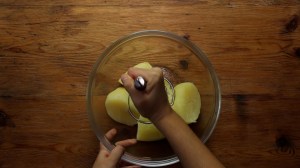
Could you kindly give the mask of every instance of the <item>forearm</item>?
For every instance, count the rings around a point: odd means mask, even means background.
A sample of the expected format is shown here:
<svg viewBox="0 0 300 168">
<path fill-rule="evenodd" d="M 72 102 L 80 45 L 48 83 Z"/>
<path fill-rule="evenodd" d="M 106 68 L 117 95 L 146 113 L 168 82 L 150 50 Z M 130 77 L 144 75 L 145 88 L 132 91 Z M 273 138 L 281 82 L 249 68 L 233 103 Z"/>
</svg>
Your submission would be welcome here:
<svg viewBox="0 0 300 168">
<path fill-rule="evenodd" d="M 215 168 L 219 168 L 223 167 L 222 165 L 212 154 L 178 115 L 171 110 L 165 90 L 163 75 L 163 71 L 159 68 L 152 68 L 150 72 L 150 70 L 145 70 L 136 68 L 132 68 L 128 70 L 128 74 L 123 74 L 121 78 L 124 86 L 129 93 L 139 111 L 141 115 L 150 119 L 155 125 L 165 136 L 168 140 L 173 149 L 181 161 L 183 166 L 187 168 L 207 168 L 211 167 Z M 141 92 L 134 87 L 134 81 L 138 76 L 142 76 L 148 81 L 147 85 L 146 90 Z"/>
<path fill-rule="evenodd" d="M 183 120 L 174 112 L 170 112 L 168 115 L 154 122 L 156 126 L 165 136 L 168 140 L 173 149 L 179 158 L 183 166 L 187 168 L 218 168 L 224 167 L 214 156 L 198 138 Z"/>
</svg>

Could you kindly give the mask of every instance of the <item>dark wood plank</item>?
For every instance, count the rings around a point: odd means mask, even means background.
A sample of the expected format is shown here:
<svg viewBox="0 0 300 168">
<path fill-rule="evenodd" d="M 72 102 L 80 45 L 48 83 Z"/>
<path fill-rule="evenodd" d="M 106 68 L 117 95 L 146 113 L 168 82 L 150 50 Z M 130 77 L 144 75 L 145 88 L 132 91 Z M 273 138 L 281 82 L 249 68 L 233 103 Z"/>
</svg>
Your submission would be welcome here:
<svg viewBox="0 0 300 168">
<path fill-rule="evenodd" d="M 242 0 L 209 0 L 211 1 L 205 0 L 188 0 L 184 1 L 168 0 L 163 1 L 157 0 L 148 1 L 134 0 L 123 1 L 117 0 L 109 0 L 111 1 L 103 0 L 84 0 L 80 1 L 68 0 L 63 1 L 61 0 L 46 1 L 40 0 L 30 0 L 26 1 L 18 0 L 7 0 L 0 3 L 1 5 L 12 6 L 43 6 L 48 5 L 46 6 L 53 5 L 70 5 L 75 6 L 73 5 L 88 6 L 125 6 L 129 7 L 136 6 L 160 6 L 160 5 L 164 6 L 175 5 L 173 6 L 192 5 L 209 5 L 234 6 L 236 5 L 241 6 L 262 6 L 285 5 L 292 5 L 299 4 L 299 1 L 295 0 L 256 0 L 252 1 Z"/>
<path fill-rule="evenodd" d="M 89 125 L 86 113 L 85 93 L 89 74 L 95 61 L 104 49 L 121 36 L 137 31 L 148 29 L 158 29 L 173 32 L 186 37 L 200 47 L 208 56 L 220 77 L 223 98 L 221 116 L 215 131 L 207 144 L 222 162 L 228 167 L 300 167 L 299 153 L 300 139 L 299 111 L 300 93 L 300 34 L 299 30 L 300 4 L 298 0 L 280 1 L 267 0 L 247 1 L 131 1 L 127 2 L 119 1 L 12 1 L 8 0 L 0 2 L 0 158 L 0 167 L 91 167 L 98 150 L 98 142 Z M 178 164 L 170 167 L 181 167 Z"/>
</svg>

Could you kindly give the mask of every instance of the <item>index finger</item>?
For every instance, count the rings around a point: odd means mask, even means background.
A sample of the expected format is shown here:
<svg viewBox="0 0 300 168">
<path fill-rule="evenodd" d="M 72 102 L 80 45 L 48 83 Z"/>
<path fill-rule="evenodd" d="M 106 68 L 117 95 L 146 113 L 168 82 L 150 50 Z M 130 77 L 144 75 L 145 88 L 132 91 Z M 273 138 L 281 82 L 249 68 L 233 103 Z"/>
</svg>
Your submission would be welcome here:
<svg viewBox="0 0 300 168">
<path fill-rule="evenodd" d="M 127 139 L 125 140 L 124 140 L 116 142 L 116 145 L 120 145 L 124 147 L 127 147 L 133 145 L 137 143 L 137 140 L 135 139 Z"/>
</svg>

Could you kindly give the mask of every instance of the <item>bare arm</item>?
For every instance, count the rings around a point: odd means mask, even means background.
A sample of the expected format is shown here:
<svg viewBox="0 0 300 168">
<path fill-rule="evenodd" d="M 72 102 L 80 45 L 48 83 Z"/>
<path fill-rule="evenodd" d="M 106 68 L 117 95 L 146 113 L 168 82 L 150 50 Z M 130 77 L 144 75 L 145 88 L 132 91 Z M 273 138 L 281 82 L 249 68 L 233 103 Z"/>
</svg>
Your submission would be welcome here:
<svg viewBox="0 0 300 168">
<path fill-rule="evenodd" d="M 158 68 L 153 68 L 150 70 L 144 70 L 136 68 L 130 68 L 127 74 L 122 75 L 122 81 L 124 86 L 131 96 L 136 106 L 141 114 L 146 117 L 150 119 L 156 126 L 165 136 L 168 140 L 173 149 L 179 158 L 183 166 L 187 168 L 222 168 L 224 167 L 206 147 L 198 138 L 193 132 L 177 114 L 173 112 L 168 102 L 164 87 L 163 80 L 163 76 L 161 70 Z M 145 91 L 137 91 L 134 87 L 133 78 L 134 80 L 137 76 L 141 76 L 145 78 L 148 82 L 147 87 Z"/>
<path fill-rule="evenodd" d="M 219 168 L 224 167 L 206 147 L 198 138 L 194 133 L 185 123 L 175 112 L 170 112 L 170 114 L 164 117 L 157 121 L 152 121 L 161 132 L 165 135 L 173 149 L 179 158 L 183 166 L 187 168 Z"/>
</svg>

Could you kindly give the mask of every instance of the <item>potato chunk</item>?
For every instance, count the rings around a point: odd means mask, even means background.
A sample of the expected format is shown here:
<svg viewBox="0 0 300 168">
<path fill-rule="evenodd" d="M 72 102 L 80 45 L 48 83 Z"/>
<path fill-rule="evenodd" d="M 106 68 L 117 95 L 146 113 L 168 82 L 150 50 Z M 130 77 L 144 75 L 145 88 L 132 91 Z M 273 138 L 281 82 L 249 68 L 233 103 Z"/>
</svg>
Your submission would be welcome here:
<svg viewBox="0 0 300 168">
<path fill-rule="evenodd" d="M 174 104 L 172 108 L 187 124 L 194 123 L 198 119 L 200 112 L 201 104 L 201 100 L 200 95 L 197 88 L 193 83 L 189 82 L 184 82 L 186 83 L 181 83 L 175 86 L 175 99 Z"/>
<path fill-rule="evenodd" d="M 132 126 L 138 123 L 137 122 L 129 113 L 128 110 L 128 97 L 129 95 L 127 91 L 122 87 L 120 87 L 109 93 L 106 99 L 105 104 L 106 109 L 107 113 L 111 118 L 117 122 L 127 125 Z M 138 116 L 140 114 L 134 114 Z M 135 112 L 133 111 L 132 111 L 133 113 Z"/>
<path fill-rule="evenodd" d="M 155 124 L 148 124 L 138 123 L 137 136 L 137 140 L 142 141 L 153 141 L 160 140 L 164 138 L 163 134 L 153 125 Z M 145 121 L 149 121 L 148 119 L 142 116 L 140 116 L 139 120 Z"/>
<path fill-rule="evenodd" d="M 136 68 L 149 69 L 153 68 L 152 67 L 150 63 L 148 62 L 142 62 L 144 63 L 140 63 L 134 66 Z M 121 80 L 120 78 L 118 81 L 118 82 L 123 85 L 122 81 Z M 127 74 L 127 71 L 126 72 Z"/>
</svg>

